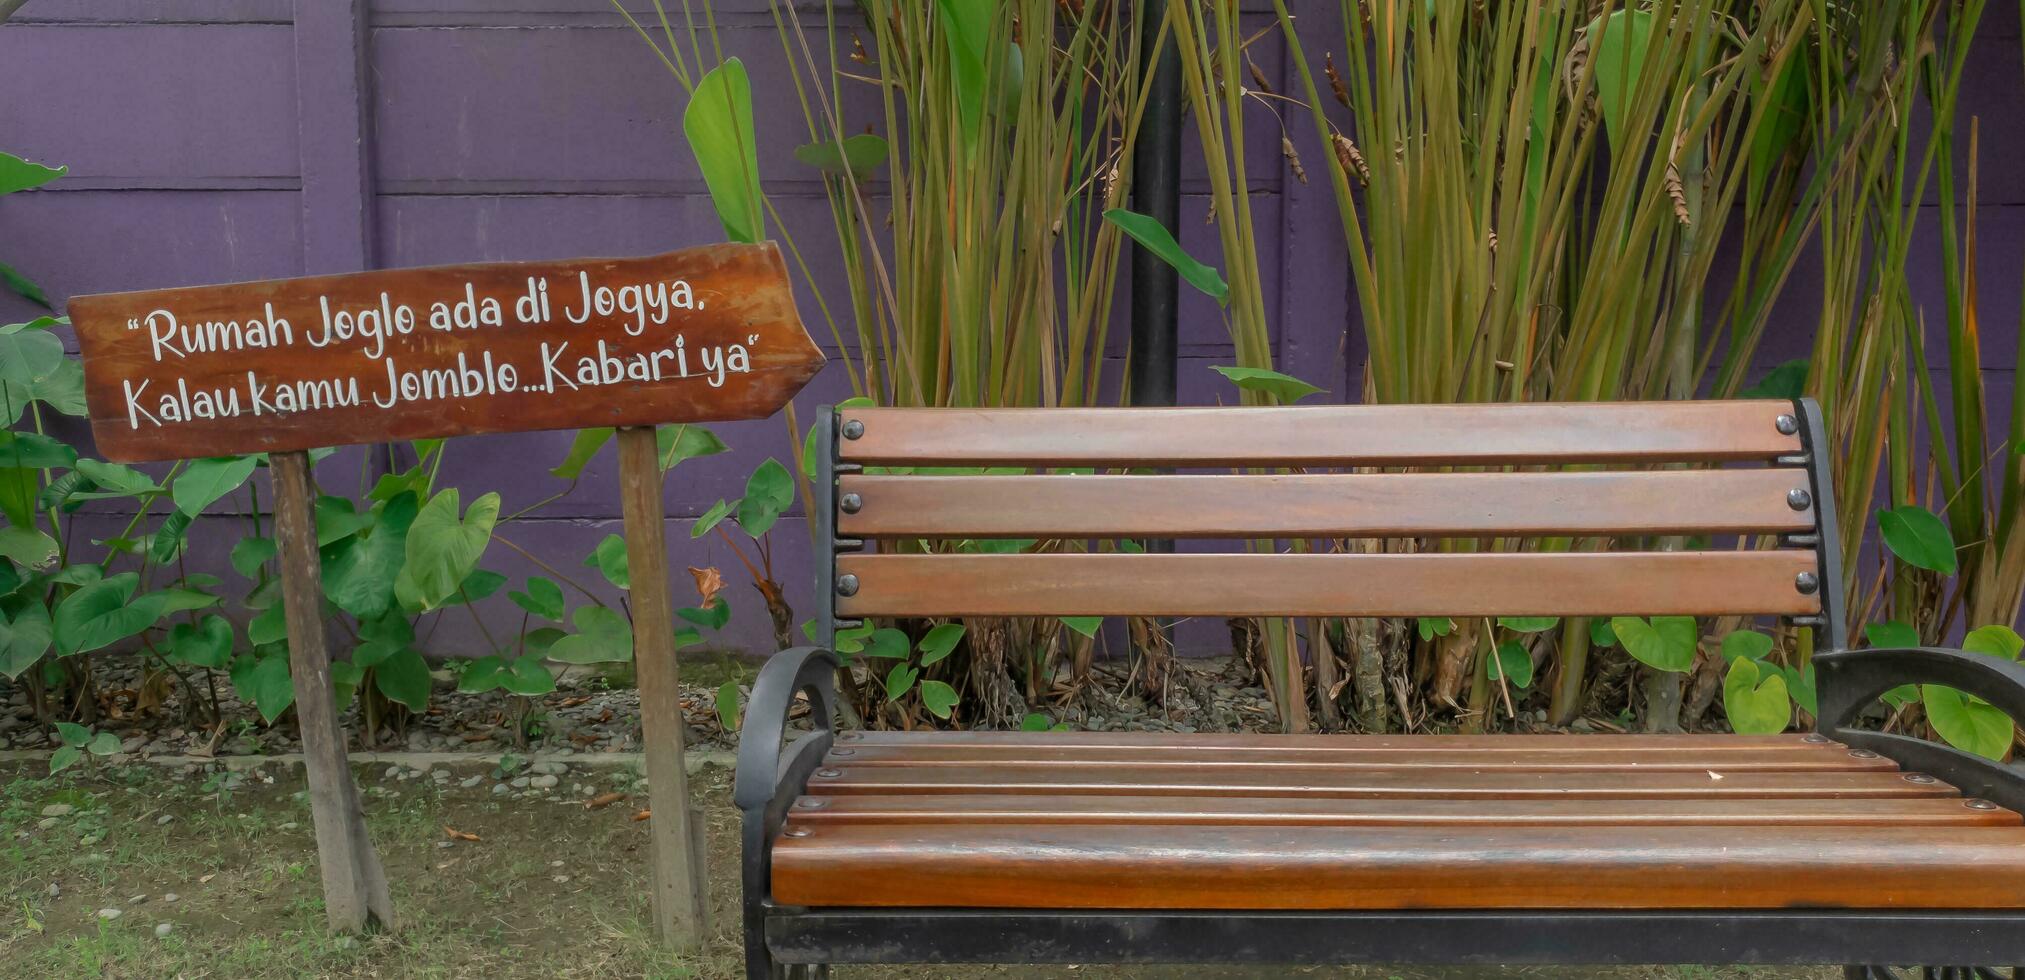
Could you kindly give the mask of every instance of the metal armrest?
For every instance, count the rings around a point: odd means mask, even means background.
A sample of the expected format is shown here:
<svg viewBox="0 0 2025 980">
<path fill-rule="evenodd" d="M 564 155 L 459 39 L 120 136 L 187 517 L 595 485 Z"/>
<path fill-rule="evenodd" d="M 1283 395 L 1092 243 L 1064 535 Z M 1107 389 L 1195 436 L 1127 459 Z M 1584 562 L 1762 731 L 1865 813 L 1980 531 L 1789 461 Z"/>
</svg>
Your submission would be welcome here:
<svg viewBox="0 0 2025 980">
<path fill-rule="evenodd" d="M 774 800 L 783 772 L 780 760 L 790 709 L 796 692 L 808 694 L 816 733 L 827 736 L 835 718 L 834 674 L 839 664 L 833 652 L 814 647 L 797 647 L 775 654 L 763 666 L 752 689 L 740 737 L 734 793 L 735 804 L 744 811 L 763 807 Z"/>
<path fill-rule="evenodd" d="M 1953 649 L 1920 647 L 1833 651 L 1813 657 L 1819 693 L 1819 726 L 1822 733 L 1853 747 L 1874 751 L 1912 769 L 1944 779 L 1965 793 L 2025 812 L 2025 766 L 1997 762 L 1924 739 L 1853 728 L 1863 711 L 1877 697 L 1903 684 L 1936 684 L 1958 689 L 1987 701 L 2017 721 L 2025 721 L 2025 664 Z"/>
</svg>

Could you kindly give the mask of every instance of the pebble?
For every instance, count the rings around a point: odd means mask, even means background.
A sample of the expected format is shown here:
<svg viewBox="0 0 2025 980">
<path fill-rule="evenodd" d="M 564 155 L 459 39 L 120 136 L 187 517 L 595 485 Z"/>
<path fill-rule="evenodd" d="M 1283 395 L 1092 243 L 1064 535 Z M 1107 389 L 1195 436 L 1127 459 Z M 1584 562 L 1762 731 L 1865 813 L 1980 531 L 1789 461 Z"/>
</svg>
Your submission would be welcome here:
<svg viewBox="0 0 2025 980">
<path fill-rule="evenodd" d="M 120 752 L 130 754 L 138 751 L 149 742 L 145 736 L 131 736 L 122 741 L 120 748 Z"/>
<path fill-rule="evenodd" d="M 61 893 L 61 888 L 58 883 L 52 882 L 48 887 L 47 892 L 50 898 L 54 899 L 60 897 Z"/>
<path fill-rule="evenodd" d="M 172 904 L 179 901 L 179 894 L 172 892 L 167 892 L 162 897 L 162 901 L 166 903 Z"/>
<path fill-rule="evenodd" d="M 298 822 L 290 821 L 279 824 L 278 829 L 282 831 L 292 831 L 298 829 L 299 825 Z"/>
<path fill-rule="evenodd" d="M 559 778 L 552 774 L 543 774 L 532 777 L 528 784 L 531 788 L 544 790 L 555 788 L 559 783 Z"/>
<path fill-rule="evenodd" d="M 159 826 L 165 826 L 173 822 L 176 819 L 174 814 L 163 814 L 156 819 L 155 823 Z"/>
<path fill-rule="evenodd" d="M 53 818 L 66 816 L 74 812 L 74 806 L 69 804 L 51 804 L 44 807 L 41 811 L 42 817 Z"/>
<path fill-rule="evenodd" d="M 145 894 L 139 894 L 130 897 L 127 904 L 130 905 L 137 905 L 145 902 L 148 896 Z"/>
<path fill-rule="evenodd" d="M 96 912 L 98 918 L 102 920 L 114 920 L 120 918 L 123 914 L 122 910 L 115 908 L 102 908 Z"/>
<path fill-rule="evenodd" d="M 48 830 L 56 826 L 61 822 L 57 817 L 44 817 L 37 822 L 37 829 L 42 830 Z"/>
<path fill-rule="evenodd" d="M 459 787 L 467 789 L 474 788 L 483 782 L 485 777 L 481 774 L 473 775 L 459 782 Z"/>
<path fill-rule="evenodd" d="M 440 849 L 448 849 L 454 846 L 455 842 L 451 840 L 440 840 L 435 842 L 435 846 Z"/>
<path fill-rule="evenodd" d="M 552 880 L 557 884 L 570 882 L 570 876 L 566 874 L 559 874 L 552 876 Z"/>
<path fill-rule="evenodd" d="M 492 794 L 502 796 L 507 794 L 510 790 L 506 783 L 500 783 L 492 786 Z"/>
<path fill-rule="evenodd" d="M 173 930 L 172 924 L 165 922 L 161 922 L 156 925 L 154 929 L 154 933 L 157 938 L 164 938 L 170 935 Z"/>
<path fill-rule="evenodd" d="M 509 784 L 513 789 L 525 789 L 529 787 L 531 782 L 531 777 L 525 776 L 521 776 L 513 779 Z"/>
<path fill-rule="evenodd" d="M 383 775 L 383 779 L 390 780 L 398 779 L 403 777 L 404 773 L 403 767 L 399 765 L 388 766 Z"/>
</svg>

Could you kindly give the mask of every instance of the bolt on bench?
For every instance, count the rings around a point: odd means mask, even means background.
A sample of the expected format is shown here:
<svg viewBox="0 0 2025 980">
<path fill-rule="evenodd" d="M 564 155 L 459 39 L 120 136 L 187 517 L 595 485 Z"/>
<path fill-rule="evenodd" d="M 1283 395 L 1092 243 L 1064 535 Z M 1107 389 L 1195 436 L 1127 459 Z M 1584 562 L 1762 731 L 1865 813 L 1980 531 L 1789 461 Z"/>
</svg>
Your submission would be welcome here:
<svg viewBox="0 0 2025 980">
<path fill-rule="evenodd" d="M 816 647 L 783 651 L 763 668 L 747 710 L 735 792 L 744 814 L 745 928 L 749 978 L 823 976 L 824 964 L 888 962 L 1579 963 L 2025 963 L 2025 771 L 1928 742 L 1856 728 L 1879 694 L 1906 682 L 1950 684 L 2025 718 L 2025 666 L 1946 649 L 1850 650 L 1840 603 L 1841 568 L 1820 410 L 1808 401 L 1084 410 L 824 409 L 816 519 L 835 559 L 819 562 L 822 638 L 867 617 L 1206 616 L 1778 615 L 1814 627 L 1821 734 L 1778 736 L 1280 736 L 1087 733 L 832 733 L 834 654 Z M 865 542 L 949 539 L 1334 539 L 1381 538 L 1564 538 L 1561 550 L 1468 553 L 968 554 L 869 549 Z M 1712 550 L 1647 553 L 1581 549 L 1664 535 L 1713 536 Z M 1032 475 L 917 475 L 880 468 L 1022 466 Z M 781 751 L 795 697 L 806 695 L 816 728 Z M 1100 475 L 1045 475 L 1046 467 L 1095 467 Z M 1173 475 L 1110 475 L 1126 468 L 1174 468 Z"/>
</svg>

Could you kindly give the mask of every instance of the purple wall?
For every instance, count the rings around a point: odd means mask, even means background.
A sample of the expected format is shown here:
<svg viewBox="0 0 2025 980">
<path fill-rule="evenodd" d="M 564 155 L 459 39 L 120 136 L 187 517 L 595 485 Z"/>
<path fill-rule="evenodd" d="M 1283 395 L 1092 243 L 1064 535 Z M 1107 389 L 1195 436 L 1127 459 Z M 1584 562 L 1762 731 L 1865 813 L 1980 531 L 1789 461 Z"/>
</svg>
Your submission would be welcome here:
<svg viewBox="0 0 2025 980">
<path fill-rule="evenodd" d="M 10 82 L 0 92 L 0 149 L 72 171 L 47 189 L 0 198 L 0 257 L 42 284 L 57 304 L 73 294 L 423 264 L 653 252 L 713 240 L 720 231 L 679 129 L 680 88 L 603 0 L 31 0 L 0 32 L 0 61 Z M 1340 234 L 1326 184 L 1300 185 L 1284 165 L 1253 173 L 1259 228 L 1280 243 L 1263 254 L 1283 369 L 1347 397 L 1361 353 Z M 2025 171 L 2007 164 L 2025 155 L 2025 121 L 2015 108 L 2025 87 L 2015 7 L 1993 4 L 1969 71 L 1964 113 L 1982 115 L 1984 153 L 1980 275 L 1993 406 L 2009 397 L 2025 244 Z M 718 2 L 727 52 L 746 59 L 756 83 L 764 181 L 832 296 L 843 295 L 820 183 L 786 153 L 805 136 L 765 0 Z M 717 564 L 737 583 L 737 561 L 717 539 L 689 540 L 689 521 L 719 497 L 735 496 L 758 459 L 795 451 L 781 420 L 717 426 L 734 453 L 680 466 L 667 491 L 671 559 L 679 566 Z M 608 453 L 575 490 L 501 533 L 589 581 L 579 558 L 619 524 L 614 462 Z M 503 492 L 509 513 L 561 490 L 541 469 L 561 459 L 569 433 L 470 438 L 452 444 L 446 470 L 453 484 Z M 1181 398 L 1201 404 L 1231 395 L 1206 367 L 1232 359 L 1215 306 L 1193 293 L 1183 300 Z M 1199 255 L 1216 256 L 1202 171 L 1187 135 L 1182 240 Z M 800 617 L 810 612 L 805 524 L 796 515 L 776 531 L 776 563 Z M 731 644 L 758 651 L 772 645 L 755 596 L 734 584 Z M 1938 230 L 1929 212 L 1913 272 L 1928 308 L 1938 310 Z M 355 450 L 325 462 L 318 477 L 333 487 L 351 487 L 376 454 Z M 1792 323 L 1810 323 L 1819 270 L 1803 266 L 1787 296 Z M 817 404 L 847 395 L 841 371 L 831 369 L 796 400 L 806 420 Z M 1283 92 L 1298 87 L 1270 31 L 1253 54 Z M 432 642 L 442 652 L 470 650 L 476 632 L 462 616 L 447 621 Z M 1805 353 L 1806 332 L 1787 329 L 1766 342 L 1767 364 Z M 1288 125 L 1310 170 L 1330 164 L 1303 118 Z M 1277 159 L 1277 127 L 1253 114 L 1253 161 Z M 533 567 L 496 545 L 488 564 L 516 578 Z M 0 323 L 27 318 L 33 307 L 0 295 Z M 495 599 L 483 608 L 510 631 L 518 613 Z M 232 538 L 214 531 L 195 540 L 222 552 Z M 1117 355 L 1128 332 L 1121 319 L 1110 332 Z M 1244 0 L 1263 27 L 1270 3 Z"/>
</svg>

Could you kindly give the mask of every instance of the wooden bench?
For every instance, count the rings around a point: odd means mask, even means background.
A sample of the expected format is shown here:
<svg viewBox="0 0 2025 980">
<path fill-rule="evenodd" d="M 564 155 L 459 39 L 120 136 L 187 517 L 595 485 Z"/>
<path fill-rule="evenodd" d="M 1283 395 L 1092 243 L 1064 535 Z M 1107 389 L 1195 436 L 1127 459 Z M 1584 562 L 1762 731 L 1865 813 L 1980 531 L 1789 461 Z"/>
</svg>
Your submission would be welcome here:
<svg viewBox="0 0 2025 980">
<path fill-rule="evenodd" d="M 832 731 L 835 655 L 817 647 L 782 652 L 764 667 L 748 707 L 735 789 L 744 817 L 745 924 L 749 978 L 822 976 L 827 964 L 879 962 L 1726 963 L 2025 963 L 2025 771 L 1921 740 L 1857 729 L 1878 695 L 1903 682 L 1952 684 L 2025 718 L 2025 666 L 1946 649 L 1850 650 L 1840 599 L 1841 564 L 1820 412 L 1812 402 L 1734 401 L 1619 404 L 1111 410 L 827 410 L 819 426 L 818 535 L 833 547 L 818 568 L 823 646 L 838 627 L 877 617 L 1225 616 L 1768 615 L 1814 627 L 1821 733 L 1774 736 L 1308 736 Z M 1331 554 L 1332 539 L 1564 538 L 1560 551 Z M 1089 553 L 1080 541 L 1126 539 L 1316 540 L 1312 553 Z M 867 541 L 1060 538 L 1077 546 L 1009 555 L 867 547 Z M 1662 535 L 1698 536 L 1707 550 L 1644 553 L 1622 549 Z M 815 730 L 781 749 L 797 695 L 810 703 Z M 1027 475 L 921 475 L 926 467 L 1021 467 Z M 1048 475 L 1048 468 L 1096 468 L 1097 475 Z"/>
</svg>

